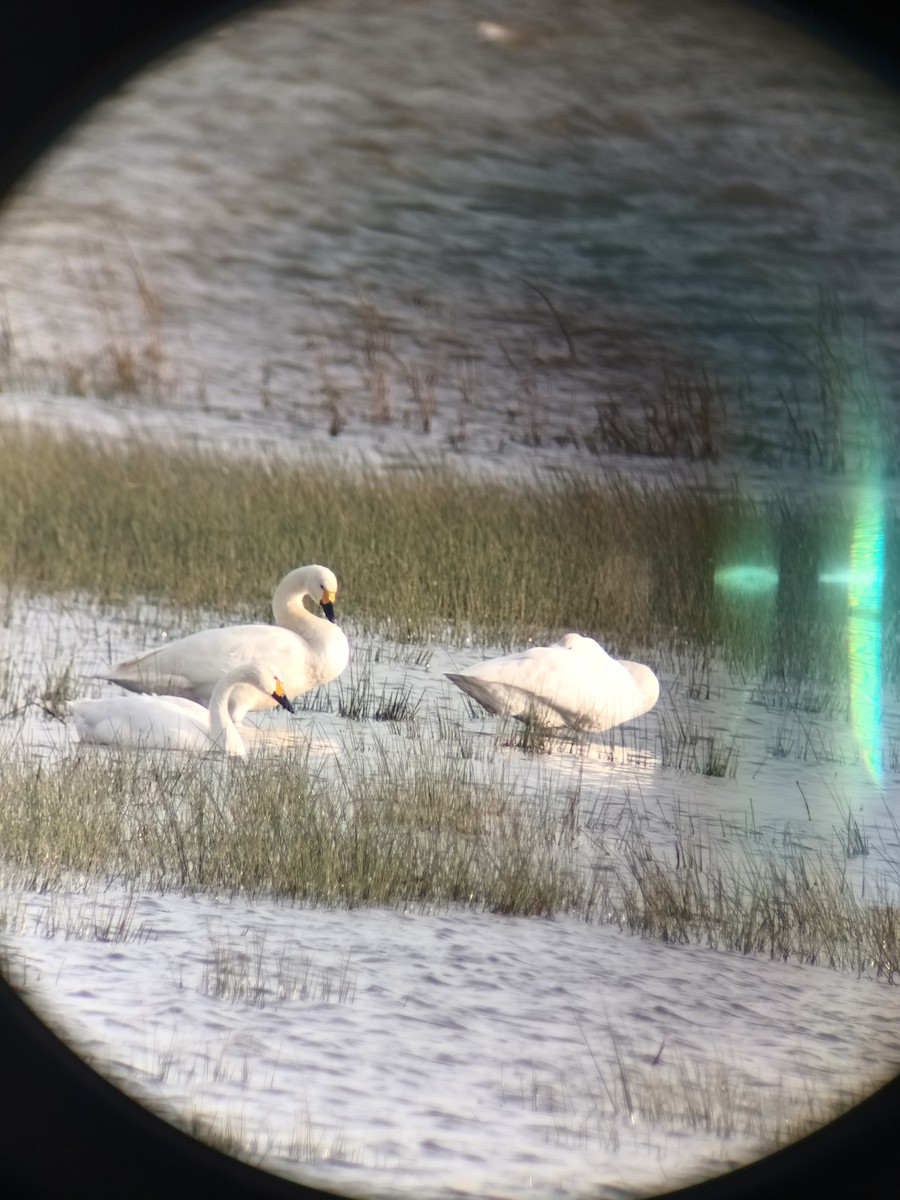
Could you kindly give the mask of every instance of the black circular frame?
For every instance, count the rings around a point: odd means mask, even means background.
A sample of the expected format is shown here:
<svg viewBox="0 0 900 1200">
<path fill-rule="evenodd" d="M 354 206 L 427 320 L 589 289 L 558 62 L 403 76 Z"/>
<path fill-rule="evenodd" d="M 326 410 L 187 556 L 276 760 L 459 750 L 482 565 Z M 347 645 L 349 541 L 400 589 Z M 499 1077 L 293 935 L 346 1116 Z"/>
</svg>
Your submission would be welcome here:
<svg viewBox="0 0 900 1200">
<path fill-rule="evenodd" d="M 86 1200 L 201 1200 L 294 1200 L 331 1195 L 253 1168 L 191 1138 L 131 1100 L 93 1070 L 48 1029 L 7 983 L 0 978 L 0 1198 L 30 1200 L 82 1197 Z M 91 105 L 161 53 L 251 4 L 252 0 L 7 0 L 0 11 L 0 202 L 59 135 Z M 900 1173 L 895 1145 L 900 1121 L 900 1077 L 842 1117 L 794 1145 L 731 1173 L 671 1194 L 681 1200 L 800 1200 L 838 1196 L 850 1200 L 898 1200 Z M 838 46 L 900 90 L 900 23 L 893 6 L 854 5 L 842 0 L 762 4 L 756 6 L 807 28 Z"/>
</svg>

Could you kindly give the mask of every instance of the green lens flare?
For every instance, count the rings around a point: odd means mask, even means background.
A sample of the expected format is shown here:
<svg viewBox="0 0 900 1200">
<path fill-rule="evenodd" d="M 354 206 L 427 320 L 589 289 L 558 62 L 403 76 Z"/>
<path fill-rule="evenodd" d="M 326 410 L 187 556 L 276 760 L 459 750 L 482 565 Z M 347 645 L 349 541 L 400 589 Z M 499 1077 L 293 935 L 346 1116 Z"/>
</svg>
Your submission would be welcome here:
<svg viewBox="0 0 900 1200">
<path fill-rule="evenodd" d="M 717 587 L 747 596 L 759 595 L 776 590 L 780 574 L 772 566 L 740 564 L 716 568 L 714 575 L 714 582 Z"/>
<path fill-rule="evenodd" d="M 818 583 L 825 585 L 834 585 L 842 587 L 849 587 L 853 579 L 853 571 L 849 568 L 821 572 L 818 576 Z"/>
<path fill-rule="evenodd" d="M 852 724 L 867 767 L 876 782 L 881 781 L 880 731 L 882 711 L 881 694 L 881 615 L 884 569 L 884 515 L 883 500 L 880 488 L 870 487 L 861 499 L 856 518 L 851 553 L 849 592 L 848 646 Z"/>
</svg>

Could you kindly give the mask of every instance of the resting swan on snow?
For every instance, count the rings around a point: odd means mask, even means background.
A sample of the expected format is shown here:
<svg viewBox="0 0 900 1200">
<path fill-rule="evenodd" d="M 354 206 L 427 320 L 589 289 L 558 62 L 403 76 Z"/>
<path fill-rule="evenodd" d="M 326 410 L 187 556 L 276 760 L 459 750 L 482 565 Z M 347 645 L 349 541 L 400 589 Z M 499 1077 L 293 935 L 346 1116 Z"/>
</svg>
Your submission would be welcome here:
<svg viewBox="0 0 900 1200">
<path fill-rule="evenodd" d="M 327 566 L 311 565 L 294 569 L 279 582 L 272 603 L 276 625 L 246 624 L 201 631 L 178 639 L 113 666 L 101 676 L 130 691 L 183 697 L 207 705 L 222 674 L 251 659 L 278 663 L 280 679 L 288 696 L 292 698 L 340 675 L 349 661 L 349 646 L 344 632 L 334 623 L 333 605 L 338 586 L 334 573 Z M 239 723 L 247 711 L 273 707 L 277 700 L 247 683 L 233 688 L 228 705 L 233 722 Z M 309 611 L 303 602 L 307 595 L 322 608 L 325 619 Z"/>
<path fill-rule="evenodd" d="M 79 700 L 72 705 L 75 726 L 81 741 L 137 749 L 182 750 L 204 752 L 217 749 L 229 755 L 245 755 L 246 749 L 229 712 L 229 700 L 237 689 L 258 693 L 261 700 L 281 706 L 290 712 L 294 711 L 283 685 L 272 667 L 264 663 L 247 662 L 231 670 L 222 677 L 213 692 L 209 709 L 194 701 L 180 697 L 135 695 Z"/>
<path fill-rule="evenodd" d="M 450 680 L 492 713 L 525 720 L 529 718 L 551 727 L 564 725 L 580 731 L 599 732 L 643 714 L 654 706 L 659 696 L 659 681 L 651 669 L 643 664 L 614 659 L 593 639 L 569 632 L 553 645 L 537 647 L 484 662 L 457 674 L 447 674 Z"/>
</svg>

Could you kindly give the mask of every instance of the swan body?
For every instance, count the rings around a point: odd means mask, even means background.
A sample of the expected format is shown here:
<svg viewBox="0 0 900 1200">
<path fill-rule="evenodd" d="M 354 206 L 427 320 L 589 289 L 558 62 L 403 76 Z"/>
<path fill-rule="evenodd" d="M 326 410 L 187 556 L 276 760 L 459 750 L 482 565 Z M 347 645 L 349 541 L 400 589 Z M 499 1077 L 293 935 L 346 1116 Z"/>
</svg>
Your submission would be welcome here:
<svg viewBox="0 0 900 1200">
<path fill-rule="evenodd" d="M 349 661 L 349 647 L 345 633 L 334 623 L 333 604 L 338 585 L 334 573 L 326 567 L 311 564 L 289 572 L 277 586 L 272 604 L 276 625 L 248 624 L 205 630 L 180 638 L 111 667 L 102 677 L 130 691 L 182 697 L 208 706 L 218 681 L 227 672 L 242 663 L 253 660 L 279 663 L 279 677 L 288 696 L 293 698 L 340 675 Z M 231 692 L 229 707 L 233 722 L 240 723 L 247 711 L 273 707 L 277 701 L 268 693 L 245 683 L 237 685 Z M 308 596 L 323 609 L 324 619 L 309 611 L 303 601 Z"/>
<path fill-rule="evenodd" d="M 577 730 L 599 732 L 643 714 L 654 706 L 659 696 L 659 681 L 651 669 L 643 664 L 614 659 L 593 639 L 569 632 L 553 645 L 532 648 L 478 664 L 458 674 L 448 674 L 448 678 L 490 712 L 523 720 L 530 718 L 550 727 L 565 725 Z"/>
<path fill-rule="evenodd" d="M 282 683 L 271 667 L 264 663 L 246 662 L 228 672 L 222 677 L 213 692 L 209 708 L 183 697 L 144 695 L 132 695 L 75 701 L 72 707 L 75 725 L 81 741 L 137 749 L 181 750 L 203 752 L 218 749 L 230 755 L 245 755 L 246 749 L 229 712 L 229 699 L 237 688 L 255 691 L 268 700 L 294 712 Z"/>
</svg>

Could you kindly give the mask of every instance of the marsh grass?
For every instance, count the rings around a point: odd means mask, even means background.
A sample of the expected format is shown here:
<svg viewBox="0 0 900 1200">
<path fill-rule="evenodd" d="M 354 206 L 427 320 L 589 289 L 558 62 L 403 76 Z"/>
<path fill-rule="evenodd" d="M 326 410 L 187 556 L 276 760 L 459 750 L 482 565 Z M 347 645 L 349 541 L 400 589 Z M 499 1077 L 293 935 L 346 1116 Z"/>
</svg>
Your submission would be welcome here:
<svg viewBox="0 0 900 1200">
<path fill-rule="evenodd" d="M 371 662 L 364 662 L 359 666 L 354 660 L 348 670 L 346 680 L 342 677 L 337 684 L 338 697 L 337 710 L 341 717 L 358 721 L 372 720 L 397 724 L 414 722 L 422 698 L 421 694 L 414 699 L 411 684 L 404 682 L 390 687 L 383 685 L 379 691 L 373 683 Z"/>
<path fill-rule="evenodd" d="M 204 1142 L 237 1159 L 276 1173 L 294 1175 L 308 1183 L 313 1182 L 294 1167 L 343 1166 L 359 1166 L 369 1157 L 365 1146 L 354 1146 L 345 1132 L 326 1129 L 316 1123 L 308 1110 L 297 1116 L 292 1133 L 282 1136 L 250 1133 L 241 1120 L 206 1112 L 195 1102 L 186 1103 L 180 1107 L 143 1094 L 141 1101 L 192 1137 Z M 134 1090 L 130 1080 L 122 1080 L 123 1090 Z M 333 1178 L 324 1182 L 333 1183 Z"/>
<path fill-rule="evenodd" d="M 675 707 L 659 714 L 660 764 L 666 768 L 720 778 L 735 778 L 740 756 L 737 735 L 730 735 L 717 731 L 705 732 L 702 723 L 683 717 Z"/>
<path fill-rule="evenodd" d="M 429 434 L 439 428 L 447 445 L 458 451 L 467 445 L 470 427 L 485 413 L 505 414 L 505 436 L 517 445 L 534 449 L 551 444 L 584 448 L 601 458 L 609 453 L 693 462 L 714 461 L 733 450 L 776 464 L 841 473 L 851 467 L 893 467 L 900 436 L 895 418 L 879 395 L 866 355 L 853 350 L 837 297 L 821 294 L 796 345 L 787 347 L 791 368 L 778 393 L 781 415 L 769 411 L 765 424 L 742 416 L 753 411 L 746 382 L 725 384 L 711 377 L 702 364 L 688 363 L 665 352 L 611 397 L 590 363 L 603 361 L 604 345 L 628 343 L 629 330 L 611 327 L 595 314 L 570 312 L 533 281 L 525 281 L 526 295 L 510 316 L 510 332 L 499 343 L 506 371 L 489 368 L 495 354 L 461 337 L 446 306 L 428 304 L 428 322 L 414 336 L 370 297 L 359 296 L 350 330 L 315 346 L 323 410 L 332 437 L 354 424 L 402 425 Z M 337 386 L 332 363 L 350 364 L 354 383 Z M 474 366 L 476 362 L 491 372 L 490 392 Z"/>
<path fill-rule="evenodd" d="M 742 1161 L 772 1152 L 810 1134 L 867 1098 L 879 1083 L 854 1082 L 836 1095 L 821 1096 L 810 1073 L 805 1085 L 794 1080 L 749 1085 L 745 1071 L 723 1054 L 712 1054 L 702 1060 L 662 1045 L 656 1054 L 599 1053 L 589 1046 L 589 1062 L 582 1078 L 576 1080 L 545 1068 L 532 1067 L 531 1073 L 503 1072 L 499 1085 L 500 1103 L 545 1117 L 544 1138 L 551 1144 L 619 1151 L 624 1142 L 637 1136 L 648 1149 L 663 1153 L 668 1137 L 698 1131 L 720 1140 L 744 1143 L 735 1151 Z M 190 1135 L 252 1165 L 312 1183 L 307 1168 L 372 1165 L 385 1170 L 392 1165 L 346 1131 L 317 1122 L 309 1108 L 297 1114 L 292 1132 L 281 1135 L 255 1132 L 241 1120 L 206 1111 L 201 1101 L 189 1100 L 180 1104 L 161 1098 L 153 1089 L 136 1087 L 132 1074 L 116 1080 L 122 1089 Z M 178 1064 L 171 1061 L 161 1064 L 159 1076 L 169 1084 Z M 116 1078 L 116 1070 L 96 1062 L 96 1068 Z M 334 1186 L 334 1175 L 322 1179 L 323 1186 Z"/>
<path fill-rule="evenodd" d="M 680 832 L 671 858 L 659 852 L 635 824 L 619 844 L 613 868 L 597 874 L 602 891 L 596 902 L 607 918 L 632 931 L 678 943 L 698 942 L 717 948 L 813 964 L 894 981 L 900 967 L 900 910 L 891 898 L 868 904 L 856 893 L 838 863 L 823 857 L 816 859 L 792 851 L 779 856 L 774 851 L 736 856 Z"/>
<path fill-rule="evenodd" d="M 847 719 L 849 708 L 849 699 L 844 691 L 828 686 L 824 680 L 801 677 L 769 681 L 754 685 L 751 694 L 752 702 L 761 704 L 767 711 L 820 716 L 830 719 Z"/>
<path fill-rule="evenodd" d="M 854 515 L 842 506 L 782 501 L 769 505 L 712 496 L 687 485 L 652 486 L 579 475 L 515 483 L 470 479 L 446 470 L 413 470 L 401 476 L 219 458 L 199 452 L 170 452 L 139 442 L 110 445 L 5 425 L 0 440 L 0 576 L 11 588 L 53 594 L 87 591 L 105 603 L 132 603 L 137 595 L 188 612 L 221 613 L 221 620 L 270 619 L 271 592 L 284 572 L 304 561 L 326 561 L 340 577 L 339 616 L 357 628 L 421 646 L 435 640 L 514 646 L 572 629 L 596 635 L 616 654 L 652 645 L 662 653 L 721 654 L 728 663 L 765 668 L 772 678 L 828 681 L 846 672 L 846 606 L 819 594 L 815 565 L 849 557 Z M 719 594 L 713 571 L 740 544 L 772 540 L 783 562 L 777 597 L 763 615 L 754 604 Z M 896 562 L 897 521 L 889 517 L 885 562 Z M 883 597 L 886 610 L 900 599 L 896 578 L 889 572 Z M 893 643 L 885 642 L 887 678 L 898 674 Z"/>
<path fill-rule="evenodd" d="M 560 754 L 590 754 L 593 748 L 600 758 L 605 755 L 614 762 L 619 744 L 623 755 L 631 754 L 636 758 L 646 758 L 649 752 L 640 726 L 633 726 L 626 730 L 605 730 L 605 741 L 594 740 L 593 735 L 561 726 L 549 726 L 531 712 L 522 719 L 509 717 L 501 719 L 497 737 L 502 745 L 514 748 L 529 756 Z M 469 700 L 472 716 L 484 718 L 484 710 Z"/>
<path fill-rule="evenodd" d="M 824 732 L 815 723 L 803 720 L 798 717 L 793 722 L 781 721 L 766 745 L 767 752 L 776 758 L 792 758 L 799 761 L 820 764 L 840 764 L 857 760 L 859 751 L 855 743 L 845 749 L 835 738 L 833 734 Z"/>
<path fill-rule="evenodd" d="M 274 953 L 270 952 L 262 935 L 255 935 L 249 938 L 213 938 L 204 967 L 200 990 L 203 994 L 262 1009 L 292 1000 L 309 1001 L 320 1003 L 352 1003 L 355 990 L 355 978 L 350 969 L 349 954 L 338 970 L 316 968 L 313 960 L 286 947 Z"/>
<path fill-rule="evenodd" d="M 501 318 L 505 335 L 490 334 L 490 347 L 461 330 L 448 305 L 419 297 L 415 327 L 359 290 L 338 331 L 314 332 L 299 360 L 282 362 L 284 379 L 279 380 L 270 356 L 259 362 L 259 405 L 301 426 L 322 419 L 332 439 L 350 428 L 403 427 L 462 451 L 475 436 L 494 442 L 502 419 L 501 441 L 533 449 L 548 445 L 582 447 L 602 460 L 608 454 L 670 459 L 673 463 L 715 461 L 730 451 L 771 463 L 840 473 L 852 467 L 894 470 L 900 438 L 897 419 L 880 395 L 864 350 L 854 350 L 837 297 L 822 294 L 797 345 L 786 347 L 793 367 L 778 390 L 781 424 L 769 407 L 764 423 L 742 414 L 755 412 L 745 383 L 722 384 L 702 366 L 662 348 L 610 397 L 607 372 L 596 373 L 612 345 L 628 345 L 635 331 L 596 313 L 570 311 L 534 281 L 524 281 L 524 296 Z M 0 314 L 0 389 L 32 390 L 160 405 L 189 393 L 207 405 L 203 363 L 181 356 L 177 374 L 167 359 L 165 305 L 127 241 L 114 237 L 82 249 L 67 281 L 80 295 L 81 331 L 69 330 L 41 355 L 27 354 L 7 310 Z M 296 397 L 296 372 L 311 380 L 318 402 Z"/>
<path fill-rule="evenodd" d="M 10 764 L 0 784 L 0 835 L 6 860 L 31 890 L 61 890 L 71 875 L 143 888 L 245 895 L 332 906 L 461 904 L 498 913 L 543 916 L 567 912 L 675 943 L 695 942 L 742 953 L 816 964 L 893 981 L 900 968 L 900 909 L 887 895 L 863 901 L 835 858 L 811 856 L 789 838 L 779 853 L 752 828 L 733 831 L 746 848 L 732 853 L 676 812 L 670 826 L 671 850 L 645 833 L 639 811 L 587 811 L 577 784 L 567 797 L 527 794 L 490 764 L 408 738 L 399 747 L 392 738 L 359 755 L 349 743 L 328 771 L 301 752 L 232 763 L 152 760 L 130 755 L 81 753 L 59 764 Z M 846 857 L 866 852 L 864 837 L 850 819 L 840 835 Z M 123 937 L 133 933 L 127 912 L 106 922 Z"/>
<path fill-rule="evenodd" d="M 850 465 L 895 473 L 900 430 L 874 380 L 863 334 L 855 346 L 837 296 L 824 290 L 819 293 L 816 311 L 808 322 L 802 344 L 791 347 L 802 370 L 778 393 L 785 415 L 785 436 L 780 460 L 839 475 Z"/>
<path fill-rule="evenodd" d="M 15 336 L 8 313 L 0 319 L 0 390 L 43 390 L 75 397 L 92 397 L 107 401 L 126 398 L 156 405 L 168 402 L 175 393 L 174 376 L 168 365 L 164 346 L 162 301 L 129 245 L 121 240 L 115 253 L 110 253 L 108 243 L 84 247 L 78 267 L 68 268 L 69 282 L 85 297 L 82 312 L 88 316 L 79 338 L 70 331 L 65 343 L 43 357 L 24 351 L 23 340 Z"/>
<path fill-rule="evenodd" d="M 0 663 L 0 720 L 20 715 L 33 706 L 40 709 L 46 716 L 59 721 L 65 720 L 69 703 L 76 694 L 78 683 L 74 666 L 71 662 L 61 667 L 47 668 L 41 682 L 34 682 L 12 659 Z"/>
<path fill-rule="evenodd" d="M 713 1051 L 701 1057 L 664 1044 L 647 1049 L 625 1044 L 610 1023 L 603 1045 L 584 1044 L 588 1055 L 583 1079 L 567 1079 L 544 1070 L 516 1080 L 519 1087 L 504 1085 L 504 1103 L 518 1103 L 551 1116 L 553 1141 L 587 1144 L 596 1141 L 614 1151 L 635 1128 L 670 1133 L 699 1131 L 721 1140 L 744 1139 L 755 1143 L 758 1154 L 768 1153 L 819 1128 L 870 1094 L 862 1082 L 838 1097 L 818 1095 L 811 1070 L 804 1086 L 795 1081 L 751 1082 L 742 1066 L 721 1052 Z"/>
<path fill-rule="evenodd" d="M 62 1025 L 51 1011 L 44 1017 L 77 1051 L 89 1066 L 112 1081 L 121 1091 L 183 1132 L 233 1157 L 268 1170 L 285 1173 L 288 1166 L 344 1165 L 361 1163 L 368 1156 L 364 1147 L 353 1146 L 344 1132 L 327 1129 L 315 1122 L 309 1108 L 297 1112 L 292 1130 L 281 1136 L 250 1129 L 243 1116 L 206 1111 L 194 1097 L 197 1081 L 193 1064 L 174 1045 L 155 1049 L 144 1072 L 124 1067 L 120 1061 L 106 1061 L 86 1046 L 79 1046 L 77 1034 Z M 233 1058 L 224 1051 L 219 1059 L 205 1062 L 204 1080 L 236 1083 L 235 1070 L 245 1079 L 253 1075 L 254 1065 L 246 1060 L 237 1068 Z M 169 1094 L 160 1091 L 160 1085 L 169 1090 Z"/>
<path fill-rule="evenodd" d="M 2 700 L 3 710 L 2 716 L 6 717 L 20 710 L 24 702 L 22 698 L 22 684 L 21 675 L 11 660 L 2 660 L 0 664 L 0 700 Z"/>
<path fill-rule="evenodd" d="M 512 743 L 519 749 L 527 754 L 541 754 L 548 753 L 557 745 L 558 735 L 549 727 L 529 713 L 526 719 L 518 724 Z"/>
<path fill-rule="evenodd" d="M 454 902 L 506 913 L 547 914 L 584 907 L 586 887 L 551 804 L 524 805 L 508 783 L 479 783 L 469 762 L 435 764 L 417 742 L 410 742 L 401 755 L 382 750 L 327 776 L 311 768 L 302 756 L 242 762 L 180 765 L 125 755 L 80 755 L 56 767 L 25 765 L 9 769 L 0 785 L 2 838 L 6 857 L 32 875 L 33 888 L 50 887 L 72 872 L 157 888 L 211 891 L 340 905 Z"/>
<path fill-rule="evenodd" d="M 868 837 L 861 828 L 848 803 L 842 826 L 836 827 L 835 831 L 845 857 L 849 859 L 868 855 L 870 849 Z"/>
<path fill-rule="evenodd" d="M 106 943 L 143 942 L 154 936 L 152 929 L 146 921 L 138 921 L 136 914 L 136 897 L 132 894 L 123 900 L 106 900 L 100 895 L 71 896 L 63 897 L 56 895 L 51 896 L 50 903 L 34 916 L 32 931 L 42 937 Z"/>
<path fill-rule="evenodd" d="M 65 718 L 68 706 L 77 693 L 78 684 L 74 664 L 70 662 L 60 669 L 48 671 L 40 695 L 40 699 L 43 709 L 48 715 L 60 720 Z"/>
<path fill-rule="evenodd" d="M 870 1095 L 879 1081 L 852 1081 L 835 1094 L 823 1095 L 812 1069 L 801 1079 L 762 1082 L 727 1055 L 714 1049 L 701 1058 L 665 1044 L 644 1047 L 622 1037 L 608 1022 L 608 1036 L 585 1044 L 586 1056 L 580 1077 L 545 1066 L 502 1068 L 498 1082 L 499 1103 L 544 1117 L 543 1136 L 549 1144 L 619 1151 L 625 1141 L 636 1138 L 650 1151 L 664 1154 L 668 1138 L 698 1131 L 725 1142 L 738 1142 L 730 1167 L 777 1149 L 815 1131 Z M 198 1082 L 240 1084 L 256 1077 L 259 1065 L 224 1046 L 217 1058 L 188 1052 L 173 1044 L 155 1048 L 143 1073 L 98 1056 L 95 1049 L 79 1048 L 77 1035 L 63 1027 L 60 1031 L 90 1065 L 149 1109 L 193 1137 L 243 1161 L 311 1184 L 310 1168 L 372 1166 L 384 1170 L 394 1165 L 381 1150 L 378 1154 L 357 1134 L 324 1123 L 310 1106 L 297 1107 L 293 1127 L 280 1134 L 261 1130 L 259 1122 L 210 1110 L 196 1095 Z M 253 1004 L 256 999 L 238 986 L 237 994 L 217 993 L 224 999 Z M 326 1188 L 336 1185 L 333 1171 L 320 1181 Z M 59 1025 L 59 1019 L 48 1013 L 48 1023 Z M 338 995 L 339 1004 L 353 998 Z M 226 959 L 231 949 L 223 944 Z"/>
<path fill-rule="evenodd" d="M 620 402 L 612 401 L 597 405 L 597 425 L 587 442 L 596 454 L 603 450 L 634 455 L 716 461 L 721 454 L 726 423 L 726 404 L 722 389 L 702 371 L 694 377 L 666 372 L 661 383 L 652 389 L 641 389 L 634 403 L 625 410 Z"/>
<path fill-rule="evenodd" d="M 102 887 L 85 894 L 59 892 L 50 890 L 26 900 L 26 893 L 34 890 L 34 875 L 4 868 L 0 877 L 0 933 L 29 935 L 43 938 L 108 943 L 141 942 L 149 940 L 154 934 L 148 923 L 137 916 L 137 898 L 133 890 L 107 897 Z"/>
</svg>

